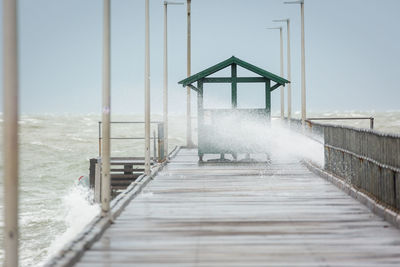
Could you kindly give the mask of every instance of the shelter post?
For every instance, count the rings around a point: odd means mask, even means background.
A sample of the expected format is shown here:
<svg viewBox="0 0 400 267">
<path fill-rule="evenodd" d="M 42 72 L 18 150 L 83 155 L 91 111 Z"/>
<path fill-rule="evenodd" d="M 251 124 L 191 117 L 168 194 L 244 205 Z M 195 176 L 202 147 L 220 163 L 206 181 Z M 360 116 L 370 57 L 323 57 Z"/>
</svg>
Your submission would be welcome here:
<svg viewBox="0 0 400 267">
<path fill-rule="evenodd" d="M 203 79 L 197 81 L 197 89 L 198 87 L 197 96 L 197 100 L 198 112 L 197 117 L 198 129 L 198 133 L 199 139 L 198 137 L 199 142 L 198 143 L 199 151 L 198 153 L 199 157 L 199 161 L 202 162 L 203 160 L 203 155 L 200 151 L 200 144 L 202 132 L 202 126 L 204 122 L 203 113 Z"/>
<path fill-rule="evenodd" d="M 231 79 L 232 77 L 231 87 L 232 93 L 231 91 L 232 103 L 232 108 L 237 108 L 237 66 L 236 64 L 232 64 L 231 67 Z"/>
<path fill-rule="evenodd" d="M 265 104 L 267 112 L 269 119 L 271 116 L 271 87 L 270 82 L 272 82 L 268 79 L 265 83 Z"/>
</svg>

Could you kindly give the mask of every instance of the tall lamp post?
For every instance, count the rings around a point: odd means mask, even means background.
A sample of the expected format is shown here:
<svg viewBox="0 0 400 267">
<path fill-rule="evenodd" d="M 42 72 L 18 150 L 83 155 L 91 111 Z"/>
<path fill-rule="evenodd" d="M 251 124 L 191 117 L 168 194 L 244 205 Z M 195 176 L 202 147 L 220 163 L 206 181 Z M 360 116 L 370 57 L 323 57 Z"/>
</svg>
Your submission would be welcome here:
<svg viewBox="0 0 400 267">
<path fill-rule="evenodd" d="M 188 78 L 191 74 L 191 0 L 187 0 L 187 76 Z M 187 127 L 186 131 L 187 137 L 187 147 L 192 147 L 193 145 L 192 139 L 191 120 L 191 91 L 190 87 L 187 87 Z"/>
<path fill-rule="evenodd" d="M 300 4 L 301 18 L 301 90 L 301 95 L 302 111 L 301 113 L 302 125 L 305 126 L 306 112 L 306 92 L 305 71 L 305 49 L 304 18 L 304 0 L 299 0 L 301 1 L 285 2 L 283 3 L 286 4 Z"/>
<path fill-rule="evenodd" d="M 149 37 L 149 0 L 145 0 L 145 174 L 150 176 L 150 58 Z"/>
<path fill-rule="evenodd" d="M 279 29 L 280 31 L 280 75 L 282 78 L 284 74 L 283 67 L 283 42 L 282 27 L 272 27 L 266 29 Z M 281 86 L 280 90 L 281 106 L 281 118 L 283 121 L 284 117 L 284 86 Z"/>
<path fill-rule="evenodd" d="M 111 110 L 110 103 L 110 0 L 104 0 L 103 31 L 103 80 L 102 103 L 102 139 L 101 162 L 102 166 L 101 185 L 101 199 L 102 215 L 105 216 L 108 214 L 110 207 L 110 200 L 111 196 L 110 191 L 110 125 L 110 114 Z"/>
<path fill-rule="evenodd" d="M 164 153 L 168 158 L 168 52 L 167 48 L 168 44 L 167 31 L 167 6 L 170 5 L 182 5 L 185 3 L 172 2 L 164 1 L 164 74 L 163 95 L 163 110 L 164 132 Z"/>
<path fill-rule="evenodd" d="M 290 19 L 286 18 L 288 19 L 285 19 L 273 20 L 273 22 L 286 22 L 287 28 L 287 78 L 290 82 L 291 80 L 291 62 L 290 43 Z M 289 122 L 291 118 L 291 107 L 292 109 L 291 99 L 292 95 L 291 94 L 291 83 L 288 83 L 287 88 L 287 103 L 288 107 L 287 108 L 287 116 Z"/>
</svg>

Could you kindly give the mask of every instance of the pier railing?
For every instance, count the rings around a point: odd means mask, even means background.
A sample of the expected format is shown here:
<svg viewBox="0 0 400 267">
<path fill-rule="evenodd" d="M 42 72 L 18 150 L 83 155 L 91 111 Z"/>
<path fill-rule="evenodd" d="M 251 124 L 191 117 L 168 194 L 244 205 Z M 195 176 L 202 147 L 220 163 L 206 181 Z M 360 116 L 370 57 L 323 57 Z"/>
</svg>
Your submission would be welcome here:
<svg viewBox="0 0 400 267">
<path fill-rule="evenodd" d="M 306 123 L 310 123 L 317 120 L 320 121 L 331 121 L 335 120 L 335 121 L 354 120 L 369 120 L 370 124 L 370 128 L 371 130 L 374 129 L 374 117 L 311 117 L 313 118 L 308 118 L 306 119 Z"/>
<path fill-rule="evenodd" d="M 153 140 L 153 161 L 161 161 L 165 158 L 164 151 L 164 123 L 162 122 L 155 121 L 150 123 L 154 125 L 155 123 L 157 126 L 157 135 L 155 129 L 153 132 L 153 137 L 150 137 L 151 140 Z M 146 138 L 143 136 L 134 136 L 130 137 L 110 137 L 110 140 L 143 140 Z M 102 146 L 101 145 L 102 136 L 101 133 L 101 126 L 102 122 L 100 120 L 98 123 L 98 154 L 100 158 Z M 109 124 L 143 124 L 146 122 L 140 121 L 114 121 Z"/>
<path fill-rule="evenodd" d="M 116 196 L 120 191 L 125 189 L 133 182 L 145 172 L 145 158 L 143 152 L 143 156 L 131 155 L 128 157 L 110 157 L 110 177 L 111 193 L 112 197 Z M 101 155 L 101 142 L 102 144 L 101 126 L 102 122 L 100 120 L 98 124 L 99 155 L 97 158 L 90 159 L 90 166 L 89 183 L 94 193 L 94 202 L 101 202 L 101 161 L 102 163 Z M 157 163 L 164 161 L 166 156 L 164 152 L 164 123 L 155 121 L 150 123 L 158 126 L 153 132 L 153 137 L 149 138 L 153 140 L 153 158 L 149 165 L 156 166 Z M 146 138 L 142 136 L 131 136 L 127 137 L 123 136 L 111 136 L 109 140 L 143 140 Z M 144 122 L 140 121 L 114 121 L 109 124 L 140 124 L 144 125 Z"/>
<path fill-rule="evenodd" d="M 380 202 L 400 211 L 400 135 L 383 133 L 368 129 L 363 129 L 346 126 L 321 124 L 308 121 L 306 128 L 306 132 L 315 136 L 323 137 L 324 149 L 325 170 L 340 177 L 356 188 L 366 193 Z M 292 120 L 292 124 L 296 125 L 301 121 Z"/>
<path fill-rule="evenodd" d="M 324 127 L 325 165 L 325 169 L 343 178 L 356 187 L 364 190 L 372 195 L 378 200 L 393 207 L 400 211 L 400 136 L 396 135 L 380 133 L 375 131 L 359 129 L 348 127 L 330 125 Z"/>
</svg>

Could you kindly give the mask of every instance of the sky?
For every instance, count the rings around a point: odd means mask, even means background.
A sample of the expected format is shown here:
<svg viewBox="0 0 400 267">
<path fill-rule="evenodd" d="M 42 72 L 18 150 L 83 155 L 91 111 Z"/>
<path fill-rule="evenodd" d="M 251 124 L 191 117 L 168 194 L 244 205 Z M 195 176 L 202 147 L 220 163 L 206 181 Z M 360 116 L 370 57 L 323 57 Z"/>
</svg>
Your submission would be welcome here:
<svg viewBox="0 0 400 267">
<path fill-rule="evenodd" d="M 400 75 L 400 31 L 399 0 L 305 0 L 305 31 L 307 111 L 376 111 L 399 110 L 400 92 L 397 79 Z M 102 22 L 103 0 L 19 0 L 19 31 L 20 109 L 22 114 L 41 113 L 101 113 L 102 68 Z M 292 97 L 293 110 L 300 110 L 301 71 L 300 66 L 300 5 L 283 5 L 283 0 L 192 0 L 192 73 L 196 73 L 233 55 L 276 74 L 280 73 L 279 46 L 279 31 L 272 31 L 265 28 L 280 25 L 272 19 L 291 18 Z M 112 114 L 144 113 L 144 0 L 111 0 L 111 66 Z M 186 91 L 176 83 L 186 77 L 186 6 L 168 6 L 169 106 L 171 113 L 186 113 Z M 163 0 L 150 0 L 151 109 L 153 113 L 162 113 L 163 57 Z M 240 85 L 239 90 L 239 105 L 261 105 L 262 90 L 256 86 Z M 206 101 L 225 103 L 229 98 L 229 88 L 222 86 L 210 86 L 209 90 L 205 87 Z M 272 110 L 280 110 L 279 89 L 272 93 Z M 286 77 L 286 27 L 284 27 L 284 77 Z M 193 111 L 196 107 L 196 95 L 192 93 Z"/>
</svg>

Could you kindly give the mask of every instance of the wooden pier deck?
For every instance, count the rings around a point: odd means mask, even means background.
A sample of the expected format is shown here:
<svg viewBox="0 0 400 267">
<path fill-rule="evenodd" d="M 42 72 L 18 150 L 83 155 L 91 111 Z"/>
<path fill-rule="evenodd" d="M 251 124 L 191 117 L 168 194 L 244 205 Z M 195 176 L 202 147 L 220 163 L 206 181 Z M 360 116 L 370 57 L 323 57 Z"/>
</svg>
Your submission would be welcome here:
<svg viewBox="0 0 400 267">
<path fill-rule="evenodd" d="M 364 206 L 330 183 L 311 172 L 297 160 L 273 159 L 270 165 L 249 165 L 207 164 L 199 166 L 197 162 L 196 150 L 182 149 L 177 155 L 143 190 L 125 209 L 103 235 L 82 257 L 76 266 L 260 266 L 400 266 L 400 231 L 372 213 Z"/>
</svg>

